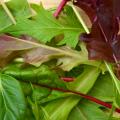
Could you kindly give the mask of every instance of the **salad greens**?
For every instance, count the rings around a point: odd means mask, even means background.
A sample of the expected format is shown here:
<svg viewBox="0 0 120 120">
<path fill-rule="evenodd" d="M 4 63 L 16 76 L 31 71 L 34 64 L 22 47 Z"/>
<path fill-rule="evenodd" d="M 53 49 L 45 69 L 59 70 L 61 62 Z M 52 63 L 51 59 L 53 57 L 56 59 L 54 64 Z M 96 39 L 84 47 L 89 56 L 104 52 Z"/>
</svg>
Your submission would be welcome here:
<svg viewBox="0 0 120 120">
<path fill-rule="evenodd" d="M 0 120 L 120 120 L 120 90 L 119 71 L 119 36 L 118 32 L 119 30 L 118 26 L 120 14 L 118 4 L 119 0 L 98 0 L 93 1 L 91 0 L 83 0 L 69 1 L 68 5 L 65 6 L 68 0 L 63 0 L 53 16 L 54 10 L 47 10 L 43 8 L 42 4 L 38 5 L 28 3 L 27 0 L 11 0 L 5 3 L 1 0 L 0 1 L 0 69 Z M 90 30 L 87 27 L 80 14 L 79 9 L 74 6 L 77 6 L 85 11 L 91 20 L 92 26 Z M 71 77 L 72 81 L 66 80 Z M 108 41 L 105 41 L 106 37 Z"/>
</svg>

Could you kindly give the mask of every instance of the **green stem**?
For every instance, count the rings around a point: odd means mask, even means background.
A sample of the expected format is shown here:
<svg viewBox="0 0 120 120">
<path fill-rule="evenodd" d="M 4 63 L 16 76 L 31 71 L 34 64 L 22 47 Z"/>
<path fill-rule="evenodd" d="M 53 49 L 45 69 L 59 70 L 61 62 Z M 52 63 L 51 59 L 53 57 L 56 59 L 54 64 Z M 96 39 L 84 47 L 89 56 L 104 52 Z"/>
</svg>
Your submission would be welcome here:
<svg viewBox="0 0 120 120">
<path fill-rule="evenodd" d="M 90 32 L 86 24 L 82 18 L 82 17 L 75 6 L 71 3 L 70 5 L 75 13 L 78 19 L 82 25 L 87 34 L 91 33 Z"/>
<path fill-rule="evenodd" d="M 109 63 L 108 65 L 108 63 L 104 61 L 105 65 L 106 65 L 107 69 L 109 72 L 112 78 L 117 89 L 119 94 L 120 94 L 120 88 L 118 83 L 118 79 L 117 78 L 113 72 L 111 67 Z"/>
<path fill-rule="evenodd" d="M 4 1 L 5 0 L 0 0 L 0 2 L 3 8 L 13 23 L 14 24 L 16 24 L 16 20 L 15 19 L 6 5 Z"/>
<path fill-rule="evenodd" d="M 111 108 L 110 114 L 108 120 L 111 120 L 114 112 L 116 108 L 114 107 L 116 106 L 112 105 L 112 110 Z"/>
</svg>

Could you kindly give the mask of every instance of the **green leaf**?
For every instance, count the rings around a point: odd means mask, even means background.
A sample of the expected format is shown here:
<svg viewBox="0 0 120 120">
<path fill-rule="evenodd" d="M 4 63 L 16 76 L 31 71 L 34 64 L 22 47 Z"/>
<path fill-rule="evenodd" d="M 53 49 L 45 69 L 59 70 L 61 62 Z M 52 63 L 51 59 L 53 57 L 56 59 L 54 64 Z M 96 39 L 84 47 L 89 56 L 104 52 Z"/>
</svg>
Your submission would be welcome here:
<svg viewBox="0 0 120 120">
<path fill-rule="evenodd" d="M 39 101 L 39 104 L 47 103 L 48 102 L 60 99 L 65 98 L 70 95 L 59 91 L 56 91 L 52 90 L 48 97 L 44 98 Z"/>
<path fill-rule="evenodd" d="M 11 24 L 12 26 L 12 22 L 6 13 L 3 9 L 1 5 L 0 7 L 0 32 L 4 29 L 10 26 Z"/>
<path fill-rule="evenodd" d="M 47 66 L 45 65 L 41 65 L 40 67 L 36 67 L 32 66 L 22 67 L 22 66 L 21 62 L 20 64 L 14 63 L 16 64 L 12 64 L 6 67 L 2 70 L 4 74 L 10 75 L 11 76 L 22 82 L 26 81 L 26 82 L 35 84 L 39 84 L 48 85 L 56 87 L 61 87 L 65 88 L 65 83 L 61 80 L 59 78 L 57 74 Z"/>
<path fill-rule="evenodd" d="M 83 73 L 72 82 L 67 84 L 68 89 L 77 91 L 82 93 L 86 93 L 86 91 L 88 91 L 92 88 L 97 78 L 99 73 L 100 73 L 100 70 L 96 68 L 93 67 L 92 69 L 91 66 L 84 66 L 84 70 Z M 92 78 L 93 76 L 94 80 Z M 91 72 L 90 70 L 91 67 Z M 84 78 L 84 83 L 83 81 Z M 96 76 L 96 79 L 95 78 Z"/>
<path fill-rule="evenodd" d="M 0 114 L 0 119 L 3 120 L 18 120 L 23 119 L 26 108 L 26 107 L 23 94 L 19 83 L 13 78 L 9 76 L 4 74 L 0 74 L 0 109 L 1 107 Z"/>
<path fill-rule="evenodd" d="M 115 97 L 114 92 L 114 88 L 112 80 L 109 74 L 107 73 L 109 72 L 105 73 L 104 75 L 101 74 L 97 80 L 95 84 L 89 94 L 90 95 L 95 97 L 106 102 L 113 102 L 114 100 L 114 95 Z"/>
<path fill-rule="evenodd" d="M 31 16 L 31 12 L 30 7 L 27 1 L 28 0 L 11 0 L 7 3 L 6 4 L 7 8 L 8 6 L 9 11 L 13 16 L 14 17 L 16 18 L 14 19 L 20 18 L 18 17 L 27 18 Z M 12 25 L 13 23 L 8 15 L 1 5 L 0 6 L 0 34 L 1 32 L 1 31 L 8 27 Z"/>
<path fill-rule="evenodd" d="M 80 100 L 81 98 L 78 96 L 71 95 L 69 94 L 70 96 L 63 99 L 53 100 L 55 101 L 50 102 L 47 104 L 46 104 L 44 108 L 45 108 L 45 109 L 48 113 L 48 114 L 52 120 L 67 120 L 68 116 L 71 111 L 77 104 Z M 97 68 L 91 67 L 86 66 L 86 68 L 87 68 L 89 69 L 85 69 L 85 71 L 75 80 L 80 81 L 80 84 L 76 84 L 76 87 L 75 84 L 72 90 L 74 91 L 77 90 L 78 92 L 78 89 L 84 93 L 88 93 L 88 92 L 94 84 L 97 79 L 98 76 L 100 72 Z M 89 80 L 89 86 L 87 85 L 88 83 Z M 80 85 L 82 84 L 83 86 Z M 83 77 L 80 77 L 81 76 Z"/>
<path fill-rule="evenodd" d="M 11 12 L 15 17 L 16 19 L 21 18 L 27 18 L 31 17 L 32 13 L 31 15 L 31 9 L 29 4 L 27 0 L 10 0 L 7 4 L 7 5 Z"/>
<path fill-rule="evenodd" d="M 69 120 L 108 120 L 108 116 L 101 110 L 98 108 L 99 107 L 95 105 L 90 103 L 91 102 L 86 101 L 84 102 L 80 102 L 79 105 L 78 105 L 72 110 L 68 119 Z"/>
<path fill-rule="evenodd" d="M 106 67 L 108 70 L 113 81 L 115 88 L 115 93 L 114 91 L 115 95 L 115 99 L 116 103 L 118 103 L 118 104 L 120 108 L 120 102 L 117 102 L 119 99 L 120 99 L 119 95 L 120 97 L 120 82 L 114 73 L 112 67 L 109 63 L 105 62 Z M 117 90 L 117 91 L 116 92 L 116 90 Z"/>
<path fill-rule="evenodd" d="M 70 24 L 74 21 L 69 22 L 69 24 L 68 25 L 64 25 L 59 22 L 59 21 L 54 18 L 52 14 L 43 8 L 41 4 L 41 6 L 36 5 L 32 5 L 33 8 L 36 12 L 37 10 L 37 15 L 32 19 L 21 19 L 23 18 L 18 19 L 17 24 L 15 26 L 11 26 L 11 27 L 7 29 L 2 31 L 4 33 L 9 33 L 15 36 L 18 35 L 16 36 L 24 35 L 28 35 L 33 37 L 40 41 L 45 43 L 51 41 L 52 38 L 58 35 L 63 34 L 64 34 L 64 38 L 61 44 L 66 44 L 72 47 L 75 47 L 77 45 L 78 41 L 78 39 L 80 32 L 83 32 L 83 28 L 82 30 L 81 25 L 78 25 L 78 22 L 76 25 Z"/>
</svg>

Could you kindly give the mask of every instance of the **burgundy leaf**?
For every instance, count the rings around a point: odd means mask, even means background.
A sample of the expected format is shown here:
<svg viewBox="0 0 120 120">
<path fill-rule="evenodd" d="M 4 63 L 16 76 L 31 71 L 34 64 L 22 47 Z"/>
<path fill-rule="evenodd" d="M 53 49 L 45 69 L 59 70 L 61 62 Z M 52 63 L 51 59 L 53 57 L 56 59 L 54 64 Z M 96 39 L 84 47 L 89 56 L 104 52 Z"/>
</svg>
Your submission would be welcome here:
<svg viewBox="0 0 120 120">
<path fill-rule="evenodd" d="M 117 17 L 120 17 L 120 0 L 113 0 L 114 8 L 114 12 Z"/>
<path fill-rule="evenodd" d="M 120 66 L 118 62 L 120 61 L 120 36 L 118 35 L 119 29 L 119 24 L 120 8 L 119 6 L 120 0 L 77 0 L 77 2 L 75 4 L 81 8 L 88 14 L 91 20 L 93 14 L 93 17 L 94 19 L 90 34 L 82 34 L 80 38 L 80 39 L 86 43 L 89 55 L 89 59 L 100 60 L 105 60 L 109 62 L 116 63 L 117 69 L 118 71 L 120 67 Z M 85 7 L 82 6 L 84 3 Z M 90 15 L 91 14 L 92 12 L 92 15 Z M 94 14 L 93 12 L 94 10 Z"/>
<path fill-rule="evenodd" d="M 75 5 L 84 10 L 89 17 L 92 22 L 94 21 L 96 14 L 95 5 L 96 7 L 96 1 L 98 0 L 77 0 L 73 2 L 74 4 Z"/>
</svg>

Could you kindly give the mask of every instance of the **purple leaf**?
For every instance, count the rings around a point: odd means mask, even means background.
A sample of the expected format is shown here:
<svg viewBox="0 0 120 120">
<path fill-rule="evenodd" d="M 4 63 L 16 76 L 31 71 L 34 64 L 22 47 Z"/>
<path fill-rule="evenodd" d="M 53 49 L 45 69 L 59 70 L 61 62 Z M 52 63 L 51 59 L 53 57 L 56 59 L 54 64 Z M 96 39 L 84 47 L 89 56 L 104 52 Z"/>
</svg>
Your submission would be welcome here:
<svg viewBox="0 0 120 120">
<path fill-rule="evenodd" d="M 91 30 L 91 33 L 89 34 L 82 34 L 80 38 L 80 39 L 86 43 L 88 52 L 89 54 L 89 59 L 100 60 L 105 60 L 109 62 L 116 63 L 116 64 L 119 69 L 120 65 L 118 63 L 120 60 L 120 36 L 118 35 L 119 29 L 119 22 L 120 10 L 119 6 L 120 0 L 94 0 L 94 3 L 93 0 L 83 0 L 82 2 L 79 0 L 78 0 L 77 5 L 86 11 L 90 18 L 92 17 L 89 15 L 94 9 L 94 15 L 92 14 L 94 16 L 95 16 Z M 87 7 L 88 4 L 88 8 L 87 9 L 80 6 L 84 3 Z M 89 11 L 86 10 L 89 9 Z"/>
</svg>

